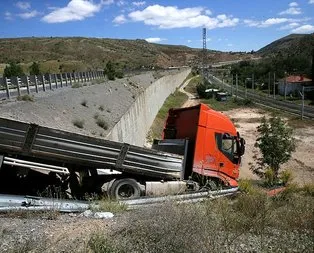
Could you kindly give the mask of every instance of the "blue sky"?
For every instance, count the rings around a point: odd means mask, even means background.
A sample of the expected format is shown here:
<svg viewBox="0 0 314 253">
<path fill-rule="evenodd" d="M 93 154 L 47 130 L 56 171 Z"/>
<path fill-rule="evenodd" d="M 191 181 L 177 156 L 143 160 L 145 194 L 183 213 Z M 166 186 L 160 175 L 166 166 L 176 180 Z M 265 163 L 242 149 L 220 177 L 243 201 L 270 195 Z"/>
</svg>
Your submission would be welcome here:
<svg viewBox="0 0 314 253">
<path fill-rule="evenodd" d="M 229 51 L 245 51 L 256 50 L 275 40 L 292 33 L 314 33 L 314 0 L 298 0 L 294 1 L 278 0 L 176 0 L 172 1 L 160 0 L 137 0 L 133 1 L 123 0 L 32 0 L 26 1 L 0 0 L 0 38 L 25 37 L 54 37 L 75 36 L 105 38 L 140 39 L 145 39 L 150 42 L 166 44 L 185 45 L 196 48 L 202 48 L 202 28 L 207 27 L 207 48 L 216 50 Z"/>
</svg>

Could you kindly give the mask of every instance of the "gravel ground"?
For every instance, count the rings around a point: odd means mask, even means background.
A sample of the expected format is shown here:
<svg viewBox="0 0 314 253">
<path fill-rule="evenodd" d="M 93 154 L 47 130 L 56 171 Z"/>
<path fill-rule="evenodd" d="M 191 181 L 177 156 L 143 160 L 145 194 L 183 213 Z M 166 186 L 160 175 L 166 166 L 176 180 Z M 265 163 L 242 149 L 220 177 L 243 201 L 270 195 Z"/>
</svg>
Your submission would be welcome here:
<svg viewBox="0 0 314 253">
<path fill-rule="evenodd" d="M 90 236 L 94 233 L 106 233 L 108 227 L 115 224 L 115 218 L 106 220 L 91 219 L 83 217 L 73 217 L 68 214 L 61 215 L 46 212 L 48 213 L 36 214 L 22 214 L 22 215 L 11 213 L 8 215 L 0 215 L 0 252 L 82 252 L 86 252 L 86 246 Z"/>
</svg>

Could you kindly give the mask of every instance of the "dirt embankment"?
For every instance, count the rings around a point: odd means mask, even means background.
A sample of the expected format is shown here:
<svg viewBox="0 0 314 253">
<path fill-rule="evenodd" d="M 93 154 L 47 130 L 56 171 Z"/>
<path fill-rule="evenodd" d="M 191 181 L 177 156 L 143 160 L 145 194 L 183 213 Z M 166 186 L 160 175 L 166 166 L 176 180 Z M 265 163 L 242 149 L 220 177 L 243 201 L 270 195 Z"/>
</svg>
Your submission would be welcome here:
<svg viewBox="0 0 314 253">
<path fill-rule="evenodd" d="M 72 88 L 68 87 L 60 89 L 55 89 L 51 91 L 35 94 L 33 102 L 27 101 L 4 101 L 0 102 L 0 117 L 14 119 L 27 122 L 35 123 L 40 125 L 96 137 L 101 137 L 106 136 L 109 131 L 120 119 L 135 100 L 138 95 L 156 80 L 167 73 L 149 72 L 142 74 L 112 81 L 106 81 L 100 84 L 84 86 L 80 88 Z M 101 119 L 104 125 L 97 124 L 97 119 Z M 82 128 L 77 127 L 75 122 L 81 122 Z"/>
</svg>

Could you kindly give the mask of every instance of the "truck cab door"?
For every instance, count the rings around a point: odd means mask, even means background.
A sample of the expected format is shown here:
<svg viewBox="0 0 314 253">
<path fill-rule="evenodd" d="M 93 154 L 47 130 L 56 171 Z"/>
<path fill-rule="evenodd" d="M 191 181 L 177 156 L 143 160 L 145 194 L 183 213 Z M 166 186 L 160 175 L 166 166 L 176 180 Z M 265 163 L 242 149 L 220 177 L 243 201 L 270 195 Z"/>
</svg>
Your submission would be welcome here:
<svg viewBox="0 0 314 253">
<path fill-rule="evenodd" d="M 223 174 L 229 176 L 227 177 L 237 178 L 239 173 L 238 171 L 238 167 L 239 167 L 237 159 L 235 156 L 236 149 L 234 137 L 227 133 L 215 133 L 216 146 L 218 150 L 217 155 L 217 167 L 219 172 Z"/>
</svg>

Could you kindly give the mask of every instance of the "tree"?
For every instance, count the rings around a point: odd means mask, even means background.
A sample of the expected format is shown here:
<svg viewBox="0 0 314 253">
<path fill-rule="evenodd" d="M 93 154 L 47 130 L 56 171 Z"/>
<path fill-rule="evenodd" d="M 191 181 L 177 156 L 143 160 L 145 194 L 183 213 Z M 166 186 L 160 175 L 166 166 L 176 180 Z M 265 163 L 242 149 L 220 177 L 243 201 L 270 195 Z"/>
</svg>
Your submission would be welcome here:
<svg viewBox="0 0 314 253">
<path fill-rule="evenodd" d="M 35 62 L 33 62 L 33 64 L 29 67 L 30 73 L 30 75 L 37 75 L 41 74 L 39 67 L 39 63 Z"/>
<path fill-rule="evenodd" d="M 278 173 L 281 165 L 289 160 L 293 151 L 295 150 L 295 140 L 293 137 L 293 132 L 291 128 L 287 126 L 281 118 L 277 117 L 273 117 L 268 120 L 263 116 L 261 124 L 257 129 L 259 135 L 254 146 L 259 148 L 263 157 L 257 159 L 257 165 L 251 167 L 252 171 L 256 174 L 263 178 L 264 178 L 270 170 L 273 174 L 275 181 L 278 181 Z"/>
<path fill-rule="evenodd" d="M 104 70 L 104 74 L 107 75 L 108 79 L 111 80 L 115 80 L 116 73 L 113 63 L 110 61 L 108 61 Z"/>
<path fill-rule="evenodd" d="M 13 62 L 10 63 L 5 67 L 3 76 L 9 78 L 15 76 L 20 76 L 24 75 L 23 71 L 20 65 Z"/>
</svg>

